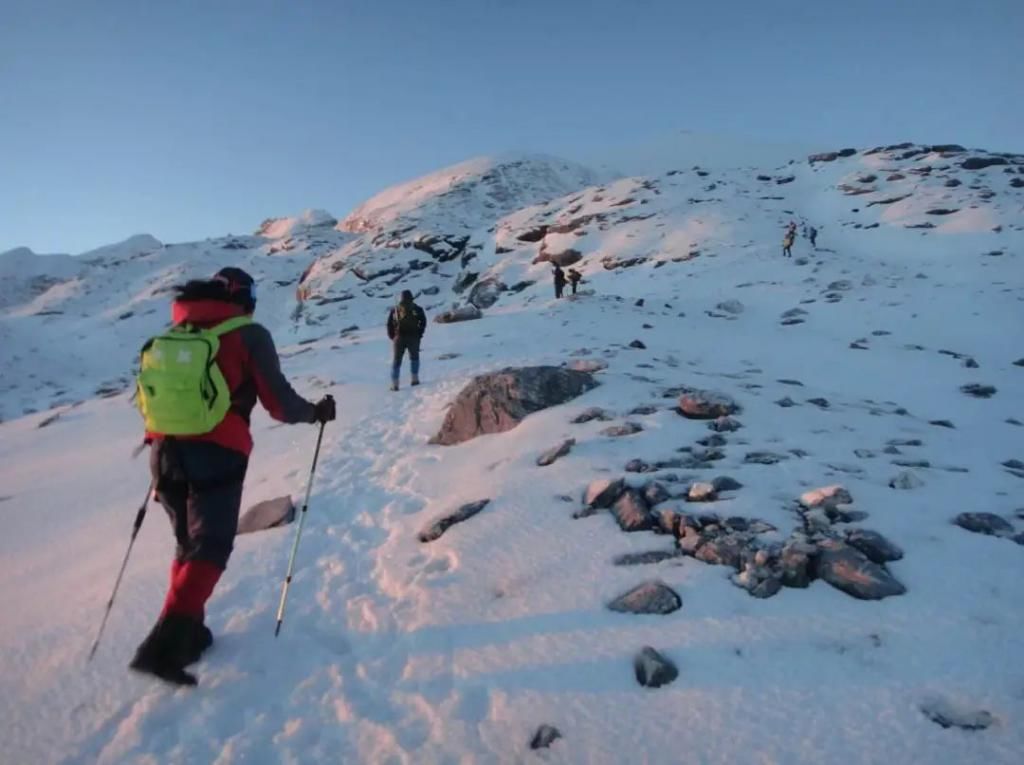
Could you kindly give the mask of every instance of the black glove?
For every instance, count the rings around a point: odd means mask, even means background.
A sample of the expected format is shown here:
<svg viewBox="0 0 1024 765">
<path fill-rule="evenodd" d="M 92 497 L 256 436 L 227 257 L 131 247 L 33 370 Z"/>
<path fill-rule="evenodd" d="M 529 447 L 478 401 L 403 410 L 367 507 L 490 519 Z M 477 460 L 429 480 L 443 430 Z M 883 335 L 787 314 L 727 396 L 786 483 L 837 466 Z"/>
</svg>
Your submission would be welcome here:
<svg viewBox="0 0 1024 765">
<path fill-rule="evenodd" d="M 331 395 L 326 395 L 314 405 L 315 412 L 314 416 L 316 422 L 325 423 L 336 419 L 336 406 L 335 401 Z"/>
</svg>

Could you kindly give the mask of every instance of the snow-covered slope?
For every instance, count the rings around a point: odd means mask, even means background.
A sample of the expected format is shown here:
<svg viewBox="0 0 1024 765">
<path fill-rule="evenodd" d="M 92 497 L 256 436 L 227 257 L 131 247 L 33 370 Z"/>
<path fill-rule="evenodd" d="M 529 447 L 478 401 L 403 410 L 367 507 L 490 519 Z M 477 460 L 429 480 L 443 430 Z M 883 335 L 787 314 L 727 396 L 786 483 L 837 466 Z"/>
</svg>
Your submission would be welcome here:
<svg viewBox="0 0 1024 765">
<path fill-rule="evenodd" d="M 1024 646 L 1024 610 L 1017 585 L 1024 548 L 1024 442 L 1021 254 L 1024 243 L 1024 157 L 901 145 L 842 156 L 730 167 L 712 162 L 594 183 L 586 171 L 535 168 L 495 198 L 488 177 L 501 163 L 470 163 L 381 194 L 334 228 L 289 223 L 273 233 L 166 246 L 137 240 L 82 259 L 3 256 L 4 275 L 56 280 L 16 294 L 1 307 L 0 574 L 0 702 L 5 758 L 17 763 L 556 762 L 1016 763 L 1024 744 L 1024 674 L 1015 669 Z M 140 435 L 128 388 L 135 350 L 166 318 L 168 285 L 228 264 L 249 268 L 261 279 L 258 317 L 275 332 L 287 372 L 308 398 L 333 391 L 341 416 L 328 430 L 283 634 L 273 639 L 273 617 L 293 529 L 242 537 L 207 615 L 219 642 L 198 667 L 200 687 L 179 692 L 131 675 L 123 667 L 159 608 L 172 544 L 157 508 L 145 524 L 99 656 L 83 663 L 148 477 L 129 456 Z M 821 580 L 758 600 L 734 583 L 734 570 L 677 554 L 673 536 L 622 532 L 609 512 L 574 519 L 591 480 L 621 477 L 640 489 L 655 479 L 672 495 L 657 510 L 763 521 L 775 528 L 760 537 L 767 549 L 805 523 L 794 501 L 810 488 L 842 483 L 854 500 L 830 521 L 829 534 L 877 530 L 904 552 L 886 567 L 907 593 L 877 601 L 856 600 Z M 473 375 L 507 366 L 579 362 L 605 362 L 599 387 L 569 404 L 533 414 L 514 430 L 452 447 L 428 446 L 454 396 Z M 383 314 L 402 288 L 414 290 L 430 314 L 471 300 L 485 309 L 479 321 L 430 326 L 424 344 L 424 386 L 389 394 Z M 276 426 L 260 413 L 244 504 L 302 490 L 315 435 L 313 428 Z M 677 414 L 667 391 L 682 385 L 717 390 L 739 402 L 741 430 L 719 434 Z M 629 615 L 607 610 L 610 599 L 647 580 L 661 580 L 681 595 L 682 608 L 668 615 Z M 678 664 L 679 679 L 656 690 L 638 687 L 631 662 L 648 645 Z M 428 544 L 416 533 L 437 515 L 486 497 L 487 509 Z M 585 276 L 576 300 L 552 300 L 549 262 L 573 259 Z M 683 502 L 688 484 L 726 474 L 743 485 L 712 504 Z M 986 537 L 953 524 L 964 511 L 996 513 L 1012 531 Z M 782 230 L 790 220 L 819 229 L 818 251 L 800 237 L 791 260 L 781 257 Z M 570 437 L 573 451 L 550 467 L 537 467 L 537 455 Z M 534 753 L 528 743 L 544 723 L 561 731 L 551 747 Z M 613 422 L 569 422 L 590 406 L 606 409 Z M 629 421 L 641 426 L 632 436 L 610 437 L 603 429 Z M 614 565 L 622 554 L 652 552 L 647 564 Z"/>
<path fill-rule="evenodd" d="M 483 220 L 492 220 L 527 205 L 552 199 L 598 182 L 599 176 L 588 168 L 564 160 L 538 155 L 510 155 L 496 158 L 481 156 L 391 188 L 376 195 L 354 210 L 340 225 L 341 230 L 356 232 L 401 228 L 411 223 L 432 219 L 451 227 L 475 228 Z"/>
</svg>

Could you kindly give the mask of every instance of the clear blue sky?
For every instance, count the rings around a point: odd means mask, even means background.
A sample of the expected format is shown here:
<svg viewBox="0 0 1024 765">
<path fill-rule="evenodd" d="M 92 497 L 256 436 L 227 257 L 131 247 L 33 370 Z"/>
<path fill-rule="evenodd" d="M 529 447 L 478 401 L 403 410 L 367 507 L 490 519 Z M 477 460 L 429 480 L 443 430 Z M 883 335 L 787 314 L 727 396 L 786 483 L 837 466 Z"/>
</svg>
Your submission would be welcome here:
<svg viewBox="0 0 1024 765">
<path fill-rule="evenodd" d="M 380 188 L 474 155 L 519 150 L 565 154 L 657 136 L 678 129 L 748 135 L 760 140 L 802 141 L 826 148 L 903 140 L 955 142 L 996 150 L 1024 150 L 1024 0 L 593 0 L 336 0 L 332 2 L 244 0 L 0 0 L 0 251 L 23 244 L 39 251 L 78 252 L 146 231 L 168 242 L 252 231 L 263 218 L 321 206 L 340 216 Z"/>
</svg>

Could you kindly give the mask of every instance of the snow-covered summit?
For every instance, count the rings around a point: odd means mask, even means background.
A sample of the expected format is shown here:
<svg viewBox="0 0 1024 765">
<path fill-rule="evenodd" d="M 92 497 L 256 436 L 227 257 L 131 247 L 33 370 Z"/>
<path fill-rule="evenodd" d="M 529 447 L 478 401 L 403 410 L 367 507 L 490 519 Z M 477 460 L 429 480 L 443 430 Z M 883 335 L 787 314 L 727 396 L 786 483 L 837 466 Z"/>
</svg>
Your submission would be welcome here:
<svg viewBox="0 0 1024 765">
<path fill-rule="evenodd" d="M 321 209 L 308 209 L 297 216 L 265 219 L 256 232 L 256 235 L 271 239 L 280 239 L 313 229 L 332 227 L 337 224 L 337 220 L 329 213 Z"/>
<path fill-rule="evenodd" d="M 400 228 L 422 222 L 442 223 L 450 229 L 454 227 L 469 229 L 523 207 L 556 198 L 599 182 L 600 176 L 588 168 L 569 161 L 542 155 L 507 155 L 498 157 L 480 157 L 454 165 L 382 191 L 355 209 L 339 225 L 342 230 L 359 233 Z"/>
</svg>

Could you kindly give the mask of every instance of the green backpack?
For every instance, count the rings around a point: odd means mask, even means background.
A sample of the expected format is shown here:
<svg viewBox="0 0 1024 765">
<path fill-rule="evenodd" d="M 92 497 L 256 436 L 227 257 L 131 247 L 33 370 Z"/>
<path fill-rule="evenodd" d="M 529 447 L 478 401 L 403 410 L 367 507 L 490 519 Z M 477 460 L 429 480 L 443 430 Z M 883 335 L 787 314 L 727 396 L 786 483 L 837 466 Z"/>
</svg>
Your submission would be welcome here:
<svg viewBox="0 0 1024 765">
<path fill-rule="evenodd" d="M 146 432 L 164 435 L 200 435 L 212 431 L 226 416 L 231 404 L 230 389 L 216 361 L 222 335 L 253 322 L 250 316 L 235 317 L 209 329 L 200 329 L 187 324 L 174 327 L 165 333 L 150 339 L 142 348 L 140 372 L 137 377 L 137 405 L 144 419 Z"/>
</svg>

